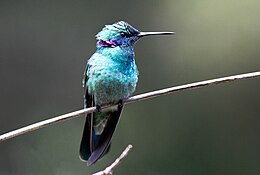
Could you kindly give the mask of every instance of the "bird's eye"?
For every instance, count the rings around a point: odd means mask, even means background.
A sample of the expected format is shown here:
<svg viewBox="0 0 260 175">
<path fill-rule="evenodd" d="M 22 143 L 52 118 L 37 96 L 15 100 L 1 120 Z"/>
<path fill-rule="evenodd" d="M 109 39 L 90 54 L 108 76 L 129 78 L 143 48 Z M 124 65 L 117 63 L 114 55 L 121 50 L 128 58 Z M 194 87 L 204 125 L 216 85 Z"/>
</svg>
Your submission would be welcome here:
<svg viewBox="0 0 260 175">
<path fill-rule="evenodd" d="M 120 35 L 122 37 L 126 37 L 126 34 L 123 32 L 121 32 Z"/>
</svg>

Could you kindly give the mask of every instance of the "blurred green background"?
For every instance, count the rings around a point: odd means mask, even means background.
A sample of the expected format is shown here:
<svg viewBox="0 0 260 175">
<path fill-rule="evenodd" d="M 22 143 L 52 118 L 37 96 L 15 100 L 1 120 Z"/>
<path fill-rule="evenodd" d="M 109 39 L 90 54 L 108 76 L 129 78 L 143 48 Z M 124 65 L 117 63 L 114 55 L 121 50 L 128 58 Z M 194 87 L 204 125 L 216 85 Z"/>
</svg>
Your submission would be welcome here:
<svg viewBox="0 0 260 175">
<path fill-rule="evenodd" d="M 172 37 L 161 36 L 144 38 L 135 45 L 136 59 L 140 74 L 136 94 L 197 81 L 242 73 L 257 71 L 260 69 L 260 1 L 256 0 L 239 1 L 235 0 L 215 0 L 211 1 L 203 0 L 190 1 L 172 0 L 153 0 L 133 1 L 114 0 L 106 1 L 92 0 L 58 1 L 44 0 L 0 0 L 0 134 L 29 124 L 82 108 L 83 104 L 83 92 L 81 82 L 86 61 L 95 51 L 95 34 L 106 24 L 110 24 L 120 20 L 125 20 L 141 31 L 176 31 L 177 35 Z M 93 167 L 88 167 L 78 159 L 78 152 L 84 121 L 83 117 L 64 122 L 0 143 L 0 175 L 85 175 L 102 169 L 113 161 L 130 142 L 135 147 L 122 164 L 115 170 L 115 174 L 136 175 L 170 174 L 179 175 L 231 175 L 260 174 L 260 110 L 259 106 L 260 92 L 260 79 L 246 80 L 186 91 L 131 104 L 126 106 L 112 144 L 111 152 Z"/>
</svg>

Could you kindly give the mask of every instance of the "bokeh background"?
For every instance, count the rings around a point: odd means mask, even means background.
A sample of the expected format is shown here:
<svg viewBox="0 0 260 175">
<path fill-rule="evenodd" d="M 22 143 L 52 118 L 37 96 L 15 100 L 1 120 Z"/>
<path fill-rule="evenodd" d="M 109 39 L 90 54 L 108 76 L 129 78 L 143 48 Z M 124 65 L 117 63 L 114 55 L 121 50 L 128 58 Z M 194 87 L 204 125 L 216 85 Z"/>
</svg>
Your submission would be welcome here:
<svg viewBox="0 0 260 175">
<path fill-rule="evenodd" d="M 83 0 L 70 1 L 66 0 L 44 0 L 0 0 L 0 134 L 23 126 L 82 108 L 83 100 L 81 82 L 86 61 L 95 51 L 95 34 L 105 25 L 121 20 L 125 20 L 140 30 L 147 31 L 176 31 L 177 36 L 156 36 L 142 39 L 135 45 L 136 59 L 140 73 L 136 94 L 197 81 L 242 73 L 257 71 L 260 69 L 260 1 L 256 0 L 239 1 L 235 0 L 198 0 L 194 1 L 168 0 L 155 1 L 151 0 L 133 1 L 115 0 L 105 1 Z M 122 164 L 115 170 L 115 174 L 136 175 L 140 174 L 211 175 L 223 174 L 254 175 L 260 173 L 260 91 L 260 79 L 251 79 L 181 92 L 131 104 L 126 106 L 114 137 L 110 153 L 94 166 L 88 167 L 78 159 L 78 151 L 85 117 L 82 117 L 57 124 L 0 143 L 0 175 L 85 175 L 102 169 L 112 162 L 130 142 L 135 147 Z"/>
</svg>

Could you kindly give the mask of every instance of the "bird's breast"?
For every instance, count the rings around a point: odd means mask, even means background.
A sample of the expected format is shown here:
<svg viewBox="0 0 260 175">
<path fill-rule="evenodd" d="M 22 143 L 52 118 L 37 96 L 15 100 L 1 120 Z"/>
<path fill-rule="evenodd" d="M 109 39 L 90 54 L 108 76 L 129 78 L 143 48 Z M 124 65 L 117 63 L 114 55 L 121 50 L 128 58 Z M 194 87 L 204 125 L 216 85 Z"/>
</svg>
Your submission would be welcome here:
<svg viewBox="0 0 260 175">
<path fill-rule="evenodd" d="M 107 66 L 92 66 L 91 70 L 89 70 L 89 74 L 88 76 L 89 78 L 87 84 L 88 84 L 89 92 L 93 94 L 94 94 L 95 102 L 97 104 L 104 104 L 113 102 L 117 102 L 118 100 L 126 98 L 130 96 L 134 91 L 136 87 L 137 81 L 138 80 L 136 68 L 134 67 L 129 67 L 125 69 L 117 65 L 109 65 Z"/>
</svg>

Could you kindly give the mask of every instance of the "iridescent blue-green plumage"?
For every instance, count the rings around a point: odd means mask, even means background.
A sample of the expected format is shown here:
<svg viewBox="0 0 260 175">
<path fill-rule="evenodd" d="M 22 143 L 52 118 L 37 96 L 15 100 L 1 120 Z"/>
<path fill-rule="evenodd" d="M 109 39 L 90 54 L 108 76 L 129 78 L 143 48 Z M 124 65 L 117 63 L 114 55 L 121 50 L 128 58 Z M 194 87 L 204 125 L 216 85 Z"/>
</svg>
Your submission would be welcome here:
<svg viewBox="0 0 260 175">
<path fill-rule="evenodd" d="M 133 47 L 136 41 L 143 36 L 159 34 L 174 34 L 170 32 L 140 32 L 125 22 L 121 21 L 110 25 L 106 25 L 96 36 L 97 40 L 97 50 L 88 61 L 85 72 L 83 82 L 84 91 L 85 107 L 98 106 L 109 103 L 117 103 L 121 100 L 130 96 L 135 90 L 138 79 L 138 73 L 134 58 L 134 52 Z M 90 165 L 96 162 L 108 152 L 111 143 L 111 139 L 118 123 L 123 106 L 121 103 L 115 110 L 96 112 L 92 114 L 88 114 L 85 125 L 82 139 L 80 147 L 80 156 L 82 160 L 87 161 L 87 164 Z"/>
</svg>

